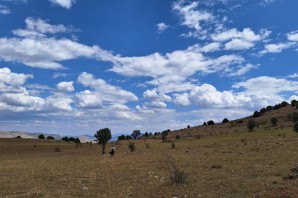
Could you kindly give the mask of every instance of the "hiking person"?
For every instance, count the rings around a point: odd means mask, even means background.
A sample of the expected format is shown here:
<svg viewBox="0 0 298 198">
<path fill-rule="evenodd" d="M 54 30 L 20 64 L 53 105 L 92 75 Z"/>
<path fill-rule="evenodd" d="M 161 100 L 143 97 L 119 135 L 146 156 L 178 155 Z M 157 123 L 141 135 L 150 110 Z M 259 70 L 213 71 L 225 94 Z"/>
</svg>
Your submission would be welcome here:
<svg viewBox="0 0 298 198">
<path fill-rule="evenodd" d="M 115 153 L 115 147 L 113 145 L 111 148 L 110 155 L 111 153 L 111 157 L 113 157 Z"/>
</svg>

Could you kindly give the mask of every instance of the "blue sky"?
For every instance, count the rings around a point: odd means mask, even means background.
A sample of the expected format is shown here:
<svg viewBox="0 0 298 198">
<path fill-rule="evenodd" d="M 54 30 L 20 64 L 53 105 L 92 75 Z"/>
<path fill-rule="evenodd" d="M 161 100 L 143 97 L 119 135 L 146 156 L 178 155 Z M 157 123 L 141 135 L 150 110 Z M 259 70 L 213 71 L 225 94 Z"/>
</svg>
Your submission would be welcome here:
<svg viewBox="0 0 298 198">
<path fill-rule="evenodd" d="M 56 133 L 62 135 L 93 135 L 98 129 L 107 127 L 111 129 L 114 137 L 123 134 L 129 134 L 137 128 L 143 132 L 156 132 L 168 129 L 173 130 L 198 125 L 211 119 L 220 122 L 225 118 L 233 119 L 251 115 L 253 111 L 284 101 L 298 100 L 298 25 L 297 0 L 202 0 L 198 1 L 176 0 L 46 0 L 0 0 L 0 130 L 18 130 L 32 132 Z"/>
</svg>

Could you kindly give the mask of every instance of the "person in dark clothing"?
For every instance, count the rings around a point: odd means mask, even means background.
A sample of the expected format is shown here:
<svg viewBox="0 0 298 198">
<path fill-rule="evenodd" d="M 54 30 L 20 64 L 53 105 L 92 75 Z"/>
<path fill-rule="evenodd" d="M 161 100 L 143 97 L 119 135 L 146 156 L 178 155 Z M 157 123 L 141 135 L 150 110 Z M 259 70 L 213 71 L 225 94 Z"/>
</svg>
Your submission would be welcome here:
<svg viewBox="0 0 298 198">
<path fill-rule="evenodd" d="M 111 153 L 111 157 L 113 157 L 115 153 L 115 147 L 113 145 L 111 148 L 110 155 Z"/>
</svg>

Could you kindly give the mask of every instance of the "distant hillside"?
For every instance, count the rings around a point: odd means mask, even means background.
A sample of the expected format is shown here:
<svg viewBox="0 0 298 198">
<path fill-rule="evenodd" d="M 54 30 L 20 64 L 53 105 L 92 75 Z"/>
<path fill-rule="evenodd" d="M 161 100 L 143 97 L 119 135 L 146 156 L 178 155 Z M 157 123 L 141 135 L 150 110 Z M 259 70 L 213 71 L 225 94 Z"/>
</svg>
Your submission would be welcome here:
<svg viewBox="0 0 298 198">
<path fill-rule="evenodd" d="M 42 134 L 46 137 L 48 136 L 52 136 L 56 139 L 60 139 L 63 138 L 59 135 L 55 134 L 36 133 L 23 132 L 17 131 L 0 131 L 0 138 L 14 138 L 18 136 L 23 137 L 21 138 L 32 139 L 37 139 L 40 134 Z"/>
<path fill-rule="evenodd" d="M 292 129 L 293 123 L 290 118 L 290 115 L 294 112 L 298 112 L 298 109 L 290 104 L 285 106 L 281 106 L 281 104 L 279 104 L 267 109 L 265 108 L 258 112 L 260 116 L 258 117 L 253 117 L 253 111 L 251 116 L 235 120 L 232 120 L 226 123 L 216 123 L 213 125 L 203 125 L 186 128 L 180 130 L 176 130 L 169 133 L 169 138 L 175 138 L 177 134 L 181 137 L 195 137 L 195 136 L 199 138 L 205 136 L 210 136 L 220 134 L 234 133 L 243 132 L 248 132 L 247 126 L 248 120 L 253 119 L 257 123 L 257 127 L 254 128 L 254 131 L 266 131 L 281 129 Z M 274 116 L 278 121 L 276 126 L 272 126 L 271 120 Z M 227 118 L 223 113 L 222 118 Z"/>
<path fill-rule="evenodd" d="M 62 136 L 55 134 L 35 133 L 24 132 L 14 131 L 0 131 L 0 138 L 14 138 L 18 136 L 19 136 L 26 139 L 38 139 L 38 136 L 41 134 L 42 134 L 46 137 L 49 136 L 53 136 L 56 140 L 60 140 L 62 137 Z M 85 135 L 77 137 L 80 139 L 81 143 L 92 142 L 94 143 L 94 138 L 92 136 L 86 135 Z"/>
</svg>

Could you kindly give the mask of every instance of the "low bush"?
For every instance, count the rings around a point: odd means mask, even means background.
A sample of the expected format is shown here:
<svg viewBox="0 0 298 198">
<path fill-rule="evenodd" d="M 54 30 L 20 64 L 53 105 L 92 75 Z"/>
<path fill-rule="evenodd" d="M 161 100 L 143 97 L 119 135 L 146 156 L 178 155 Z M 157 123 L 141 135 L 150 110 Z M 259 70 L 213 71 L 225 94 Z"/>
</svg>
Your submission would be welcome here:
<svg viewBox="0 0 298 198">
<path fill-rule="evenodd" d="M 61 152 L 61 148 L 59 147 L 55 147 L 54 150 L 54 152 Z"/>
<path fill-rule="evenodd" d="M 295 122 L 294 127 L 293 125 L 293 129 L 297 134 L 298 132 L 298 122 Z"/>
<path fill-rule="evenodd" d="M 171 180 L 173 184 L 182 184 L 186 183 L 187 178 L 187 174 L 182 169 L 177 167 L 175 163 L 172 161 L 170 157 L 167 157 L 166 159 L 166 163 L 169 173 L 170 180 Z"/>
<path fill-rule="evenodd" d="M 129 142 L 128 147 L 130 150 L 130 152 L 134 152 L 136 149 L 135 143 L 133 142 Z"/>
</svg>

